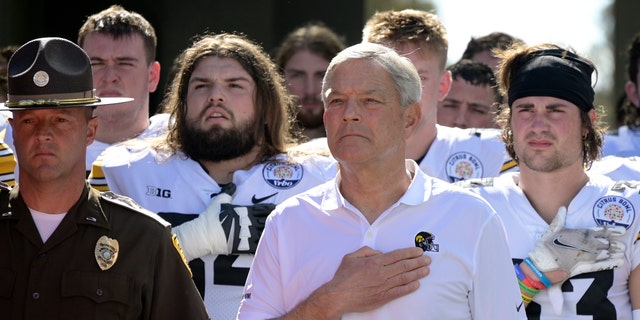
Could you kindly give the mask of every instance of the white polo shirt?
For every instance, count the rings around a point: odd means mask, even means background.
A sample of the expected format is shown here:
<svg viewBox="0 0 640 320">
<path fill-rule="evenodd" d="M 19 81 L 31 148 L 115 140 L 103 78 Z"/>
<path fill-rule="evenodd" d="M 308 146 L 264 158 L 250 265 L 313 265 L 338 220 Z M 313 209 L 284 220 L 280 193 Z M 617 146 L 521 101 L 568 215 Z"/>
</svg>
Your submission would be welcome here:
<svg viewBox="0 0 640 320">
<path fill-rule="evenodd" d="M 415 236 L 421 232 L 428 235 L 428 250 L 425 254 L 431 256 L 430 274 L 421 280 L 418 291 L 392 301 L 370 312 L 347 314 L 342 319 L 524 319 L 522 302 L 515 274 L 509 256 L 502 223 L 490 206 L 482 199 L 458 187 L 423 174 L 413 160 L 407 160 L 408 170 L 415 173 L 412 183 L 406 193 L 371 225 L 360 211 L 342 197 L 339 191 L 339 178 L 294 197 L 277 206 L 267 221 L 245 289 L 238 319 L 265 319 L 283 315 L 309 296 L 309 294 L 332 278 L 344 255 L 352 252 L 365 245 L 384 252 L 400 248 L 415 246 Z"/>
</svg>

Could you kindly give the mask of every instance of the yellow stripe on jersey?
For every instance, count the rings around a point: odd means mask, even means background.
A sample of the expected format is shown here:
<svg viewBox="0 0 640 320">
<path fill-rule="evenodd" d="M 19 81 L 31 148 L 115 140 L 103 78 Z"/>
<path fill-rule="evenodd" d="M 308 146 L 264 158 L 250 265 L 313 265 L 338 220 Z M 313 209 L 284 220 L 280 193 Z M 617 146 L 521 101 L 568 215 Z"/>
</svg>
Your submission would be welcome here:
<svg viewBox="0 0 640 320">
<path fill-rule="evenodd" d="M 0 181 L 4 182 L 10 186 L 15 186 L 15 176 L 14 174 L 16 163 L 15 157 L 13 152 L 7 144 L 3 142 L 0 142 Z"/>
<path fill-rule="evenodd" d="M 511 160 L 504 162 L 500 170 L 500 173 L 503 173 L 514 168 L 518 166 L 518 164 L 515 160 L 511 159 Z"/>
<path fill-rule="evenodd" d="M 99 158 L 92 163 L 92 169 L 88 177 L 89 182 L 92 187 L 100 191 L 110 191 L 102 168 L 102 160 Z"/>
</svg>

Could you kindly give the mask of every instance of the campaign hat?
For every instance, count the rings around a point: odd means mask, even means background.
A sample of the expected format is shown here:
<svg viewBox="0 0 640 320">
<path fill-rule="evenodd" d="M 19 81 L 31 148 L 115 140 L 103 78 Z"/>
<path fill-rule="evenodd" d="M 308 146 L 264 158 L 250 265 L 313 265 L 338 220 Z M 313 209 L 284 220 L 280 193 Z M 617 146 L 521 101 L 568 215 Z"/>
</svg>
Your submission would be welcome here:
<svg viewBox="0 0 640 320">
<path fill-rule="evenodd" d="M 132 98 L 120 97 L 101 98 L 96 96 L 93 81 L 90 58 L 82 48 L 67 39 L 56 37 L 45 37 L 29 41 L 16 50 L 9 61 L 7 71 L 8 88 L 7 101 L 0 104 L 0 110 L 7 110 L 11 111 L 20 110 L 61 108 L 78 107 L 93 107 L 117 104 L 132 101 Z"/>
</svg>

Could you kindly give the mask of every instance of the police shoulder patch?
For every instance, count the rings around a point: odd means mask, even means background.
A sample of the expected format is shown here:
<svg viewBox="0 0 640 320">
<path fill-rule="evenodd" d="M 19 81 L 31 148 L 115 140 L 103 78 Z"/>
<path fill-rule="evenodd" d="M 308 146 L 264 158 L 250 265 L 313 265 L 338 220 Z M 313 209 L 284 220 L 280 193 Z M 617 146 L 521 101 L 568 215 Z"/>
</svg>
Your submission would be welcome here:
<svg viewBox="0 0 640 320">
<path fill-rule="evenodd" d="M 148 210 L 141 206 L 134 200 L 128 197 L 121 195 L 116 194 L 110 191 L 101 192 L 101 198 L 109 202 L 110 203 L 115 204 L 121 207 L 127 208 L 135 212 L 143 214 L 150 217 L 154 219 L 166 227 L 171 225 L 167 221 L 163 219 L 158 215 Z"/>
</svg>

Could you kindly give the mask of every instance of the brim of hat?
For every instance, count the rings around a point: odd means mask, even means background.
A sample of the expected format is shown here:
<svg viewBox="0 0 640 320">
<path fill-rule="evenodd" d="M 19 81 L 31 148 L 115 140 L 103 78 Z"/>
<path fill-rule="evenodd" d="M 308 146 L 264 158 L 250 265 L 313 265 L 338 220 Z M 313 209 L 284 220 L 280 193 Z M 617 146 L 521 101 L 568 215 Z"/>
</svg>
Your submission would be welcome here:
<svg viewBox="0 0 640 320">
<path fill-rule="evenodd" d="M 89 107 L 93 107 L 115 105 L 132 101 L 135 99 L 127 97 L 105 97 L 96 102 L 87 104 L 43 104 L 25 105 L 15 106 L 11 107 L 7 106 L 6 102 L 0 103 L 0 111 L 15 111 L 28 110 L 45 109 L 66 108 Z"/>
</svg>

